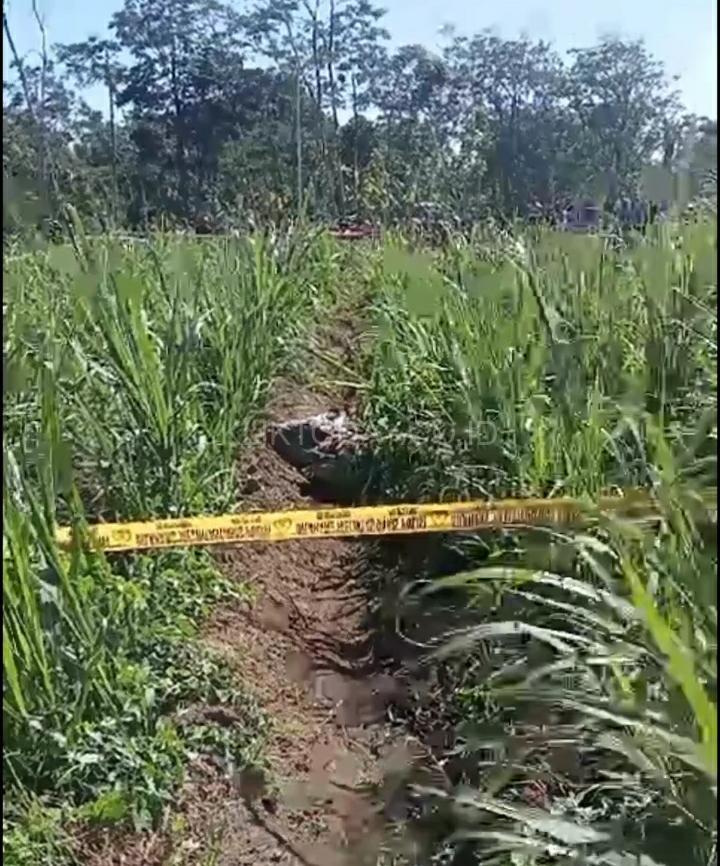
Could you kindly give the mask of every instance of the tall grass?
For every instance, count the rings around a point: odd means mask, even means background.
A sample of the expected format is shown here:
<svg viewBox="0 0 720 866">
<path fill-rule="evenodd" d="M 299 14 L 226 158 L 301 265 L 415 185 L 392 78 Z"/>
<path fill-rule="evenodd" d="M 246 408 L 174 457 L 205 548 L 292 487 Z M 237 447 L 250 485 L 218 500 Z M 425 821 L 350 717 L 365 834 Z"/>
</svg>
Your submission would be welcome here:
<svg viewBox="0 0 720 866">
<path fill-rule="evenodd" d="M 208 558 L 198 554 L 129 559 L 109 564 L 102 555 L 77 549 L 69 555 L 58 550 L 54 542 L 54 523 L 12 454 L 6 451 L 3 514 L 4 562 L 3 599 L 3 763 L 7 814 L 18 815 L 23 804 L 39 796 L 46 804 L 81 807 L 98 820 L 132 818 L 142 826 L 157 817 L 181 776 L 188 749 L 206 735 L 202 722 L 189 732 L 177 723 L 182 710 L 196 702 L 236 705 L 239 724 L 225 744 L 239 762 L 258 761 L 263 721 L 253 702 L 231 685 L 229 675 L 220 664 L 192 642 L 198 623 L 212 602 L 235 591 L 222 581 Z"/>
<path fill-rule="evenodd" d="M 192 751 L 207 749 L 230 765 L 260 760 L 264 719 L 223 667 L 194 641 L 199 619 L 217 598 L 231 591 L 202 554 L 105 557 L 79 548 L 61 553 L 53 540 L 57 523 L 225 510 L 237 501 L 236 456 L 259 418 L 272 380 L 282 371 L 303 366 L 302 340 L 355 279 L 374 284 L 374 334 L 358 366 L 363 376 L 361 410 L 372 453 L 372 494 L 385 499 L 572 494 L 594 498 L 602 491 L 638 484 L 650 489 L 666 515 L 659 533 L 599 520 L 584 537 L 529 533 L 494 539 L 463 538 L 454 544 L 468 568 L 450 579 L 418 581 L 411 597 L 432 607 L 443 590 L 473 626 L 427 648 L 447 684 L 438 697 L 442 724 L 455 728 L 453 790 L 427 794 L 428 815 L 444 818 L 429 855 L 441 862 L 630 864 L 641 855 L 674 866 L 669 839 L 698 863 L 712 862 L 715 827 L 709 810 L 716 786 L 716 550 L 695 525 L 697 488 L 716 484 L 717 372 L 715 226 L 662 227 L 644 242 L 620 248 L 599 238 L 477 233 L 437 251 L 411 251 L 395 238 L 376 256 L 356 257 L 321 236 L 277 235 L 195 244 L 162 239 L 130 248 L 109 239 L 31 253 L 7 262 L 3 339 L 5 418 L 3 504 L 3 696 L 7 853 L 19 863 L 35 844 L 28 817 L 52 805 L 87 820 L 132 819 L 141 826 L 160 815 Z M 236 722 L 222 733 L 186 711 L 204 702 L 231 706 Z M 39 860 L 47 859 L 57 840 L 47 838 Z"/>
<path fill-rule="evenodd" d="M 315 310 L 328 300 L 334 270 L 333 253 L 314 245 L 289 247 L 280 239 L 257 237 L 248 241 L 226 242 L 194 248 L 175 244 L 127 251 L 108 243 L 93 251 L 92 263 L 83 268 L 68 248 L 57 248 L 32 266 L 24 262 L 6 275 L 10 284 L 6 332 L 6 373 L 13 393 L 6 396 L 7 430 L 28 456 L 37 451 L 36 428 L 40 414 L 39 393 L 21 385 L 37 379 L 46 368 L 58 393 L 59 427 L 72 457 L 86 505 L 97 514 L 110 518 L 193 512 L 229 507 L 235 499 L 234 457 L 263 404 L 271 379 L 291 356 Z"/>
<path fill-rule="evenodd" d="M 58 521 L 71 521 L 81 529 L 87 517 L 125 519 L 229 509 L 236 503 L 236 457 L 259 418 L 273 377 L 300 363 L 299 351 L 308 328 L 335 296 L 341 253 L 323 238 L 267 235 L 195 246 L 158 239 L 148 246 L 126 248 L 110 240 L 90 243 L 78 236 L 75 249 L 58 246 L 11 261 L 5 271 L 4 344 L 5 416 L 3 502 L 3 758 L 6 805 L 6 854 L 18 862 L 29 853 L 28 820 L 38 802 L 89 820 L 131 819 L 141 826 L 159 818 L 193 751 L 211 751 L 229 767 L 259 761 L 265 719 L 225 667 L 194 640 L 200 622 L 214 600 L 244 590 L 224 582 L 207 556 L 195 553 L 107 558 L 79 547 L 70 553 L 60 552 L 53 537 Z M 236 721 L 223 730 L 185 711 L 203 704 L 224 704 Z"/>
<path fill-rule="evenodd" d="M 651 430 L 654 426 L 687 455 L 683 473 L 696 473 L 700 482 L 711 483 L 715 476 L 716 324 L 708 312 L 714 308 L 716 289 L 714 234 L 710 226 L 692 226 L 682 235 L 632 250 L 612 250 L 599 238 L 572 238 L 574 252 L 521 238 L 493 253 L 460 243 L 435 264 L 446 280 L 432 316 L 418 316 L 406 299 L 411 271 L 401 281 L 378 270 L 377 339 L 365 366 L 370 389 L 364 417 L 386 454 L 384 487 L 414 498 L 444 488 L 473 495 L 544 495 L 551 492 L 595 495 L 605 487 L 653 483 L 647 472 Z"/>
<path fill-rule="evenodd" d="M 717 559 L 691 527 L 649 534 L 627 525 L 603 521 L 587 536 L 546 534 L 539 550 L 530 535 L 516 536 L 515 550 L 494 545 L 490 562 L 449 577 L 419 581 L 410 595 L 416 611 L 440 611 L 435 595 L 464 612 L 465 625 L 427 647 L 428 659 L 442 668 L 443 692 L 435 695 L 434 714 L 453 726 L 453 748 L 441 757 L 451 782 L 448 788 L 422 791 L 426 812 L 446 828 L 436 833 L 432 853 L 466 863 L 606 863 L 704 864 L 713 862 L 716 840 L 717 738 Z M 667 513 L 668 524 L 677 524 L 678 514 Z"/>
<path fill-rule="evenodd" d="M 442 578 L 422 572 L 405 592 L 407 636 L 422 641 L 418 624 L 431 618 L 448 624 L 426 648 L 426 662 L 440 668 L 439 685 L 417 733 L 440 726 L 453 747 L 437 755 L 448 776 L 446 787 L 420 791 L 427 862 L 474 864 L 661 864 L 682 866 L 716 863 L 717 717 L 717 543 L 698 527 L 697 489 L 716 485 L 717 375 L 715 224 L 662 229 L 646 241 L 622 248 L 598 238 L 542 234 L 490 237 L 485 233 L 433 253 L 432 266 L 443 280 L 434 297 L 417 298 L 438 282 L 417 279 L 412 267 L 398 269 L 398 255 L 376 269 L 376 341 L 364 360 L 367 379 L 365 422 L 373 444 L 373 493 L 398 499 L 570 494 L 595 499 L 600 492 L 632 486 L 648 487 L 664 516 L 659 529 L 647 530 L 599 517 L 584 535 L 527 531 L 447 541 L 467 570 Z"/>
</svg>

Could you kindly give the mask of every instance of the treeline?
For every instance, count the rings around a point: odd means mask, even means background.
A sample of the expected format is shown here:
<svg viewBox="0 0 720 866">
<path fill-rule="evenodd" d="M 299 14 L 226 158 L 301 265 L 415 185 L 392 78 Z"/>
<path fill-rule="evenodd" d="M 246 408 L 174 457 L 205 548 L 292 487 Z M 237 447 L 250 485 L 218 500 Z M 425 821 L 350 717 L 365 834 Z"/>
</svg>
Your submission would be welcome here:
<svg viewBox="0 0 720 866">
<path fill-rule="evenodd" d="M 488 213 L 524 215 L 536 205 L 580 196 L 613 201 L 625 194 L 687 200 L 698 195 L 715 195 L 717 122 L 686 114 L 662 66 L 640 42 L 609 38 L 561 56 L 550 44 L 529 38 L 506 40 L 486 31 L 469 37 L 447 32 L 443 49 L 435 53 L 417 44 L 389 50 L 382 12 L 368 0 L 263 0 L 251 10 L 237 9 L 219 0 L 128 0 L 110 19 L 106 36 L 66 45 L 51 45 L 38 17 L 42 49 L 40 62 L 19 56 L 6 16 L 3 32 L 14 70 L 3 89 L 4 233 L 49 223 L 67 201 L 98 228 L 155 224 L 232 226 L 305 214 L 315 219 L 333 219 L 351 214 L 391 223 L 428 205 L 473 221 Z M 104 88 L 107 104 L 103 113 L 89 107 L 82 94 L 91 85 Z"/>
</svg>

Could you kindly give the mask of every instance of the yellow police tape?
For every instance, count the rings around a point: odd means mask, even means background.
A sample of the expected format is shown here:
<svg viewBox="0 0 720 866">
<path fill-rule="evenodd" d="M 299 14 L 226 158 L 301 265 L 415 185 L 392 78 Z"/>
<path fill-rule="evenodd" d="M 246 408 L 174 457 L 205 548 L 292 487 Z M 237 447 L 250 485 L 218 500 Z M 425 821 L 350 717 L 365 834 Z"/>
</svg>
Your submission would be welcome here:
<svg viewBox="0 0 720 866">
<path fill-rule="evenodd" d="M 90 539 L 103 550 L 113 551 L 252 542 L 271 542 L 294 539 L 395 535 L 435 532 L 468 531 L 498 527 L 540 525 L 569 525 L 581 522 L 589 512 L 589 508 L 573 498 L 519 499 L 431 504 L 376 506 L 230 514 L 219 516 L 192 517 L 141 522 L 97 524 L 89 527 Z M 638 491 L 621 496 L 602 498 L 593 511 L 618 511 L 630 518 L 650 518 L 657 512 L 650 497 Z M 711 521 L 717 521 L 716 493 L 707 491 L 703 496 Z M 57 542 L 67 548 L 72 542 L 73 530 L 67 527 L 57 530 Z"/>
</svg>

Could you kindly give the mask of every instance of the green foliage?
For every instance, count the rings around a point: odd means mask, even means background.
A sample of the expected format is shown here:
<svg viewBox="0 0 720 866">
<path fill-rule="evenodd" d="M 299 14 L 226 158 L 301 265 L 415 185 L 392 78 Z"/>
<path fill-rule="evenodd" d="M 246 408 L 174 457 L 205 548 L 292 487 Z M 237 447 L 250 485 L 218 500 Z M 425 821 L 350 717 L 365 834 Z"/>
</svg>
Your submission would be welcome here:
<svg viewBox="0 0 720 866">
<path fill-rule="evenodd" d="M 205 555 L 189 554 L 130 558 L 109 564 L 100 554 L 59 552 L 54 545 L 51 522 L 11 455 L 6 455 L 4 498 L 3 666 L 4 670 L 4 784 L 10 807 L 6 817 L 26 827 L 25 799 L 81 808 L 80 817 L 96 820 L 132 819 L 137 825 L 146 825 L 158 817 L 181 778 L 186 760 L 197 750 L 217 754 L 232 766 L 257 762 L 264 722 L 257 707 L 233 683 L 228 669 L 195 642 L 197 625 L 214 602 L 239 592 L 222 580 Z M 222 706 L 236 713 L 237 723 L 212 732 L 207 721 L 183 725 L 182 712 L 197 704 Z"/>
<path fill-rule="evenodd" d="M 697 488 L 716 484 L 716 227 L 708 221 L 685 226 L 665 225 L 622 245 L 606 239 L 484 225 L 431 251 L 392 235 L 379 251 L 339 249 L 328 236 L 300 231 L 255 235 L 245 240 L 177 240 L 160 234 L 144 246 L 86 239 L 76 223 L 72 245 L 20 252 L 6 262 L 4 510 L 4 686 L 5 852 L 14 862 L 63 861 L 67 820 L 152 822 L 161 814 L 191 755 L 207 751 L 228 768 L 259 762 L 265 721 L 219 661 L 197 645 L 197 625 L 214 602 L 232 592 L 201 554 L 116 557 L 56 549 L 52 532 L 58 519 L 82 526 L 86 515 L 126 517 L 226 509 L 235 499 L 234 459 L 261 412 L 272 377 L 305 362 L 299 346 L 329 307 L 365 286 L 374 300 L 372 331 L 354 371 L 372 455 L 371 495 L 394 500 L 567 493 L 593 500 L 604 490 L 638 484 L 651 490 L 664 514 L 659 530 L 597 518 L 585 535 L 530 532 L 456 539 L 453 546 L 468 568 L 443 580 L 421 575 L 405 597 L 436 622 L 449 611 L 460 621 L 427 647 L 429 660 L 443 672 L 433 713 L 456 734 L 451 791 L 425 791 L 425 817 L 436 862 L 555 864 L 706 863 L 713 859 L 716 776 L 716 550 L 700 532 Z M 219 729 L 202 711 L 207 704 L 227 711 L 233 723 Z"/>
<path fill-rule="evenodd" d="M 500 242 L 493 252 L 480 240 L 474 246 L 461 242 L 433 263 L 428 253 L 389 252 L 377 279 L 391 284 L 377 303 L 378 337 L 365 363 L 371 388 L 364 409 L 367 426 L 387 458 L 375 471 L 378 486 L 411 499 L 441 491 L 472 496 L 545 495 L 551 492 L 593 496 L 614 486 L 648 485 L 649 424 L 658 417 L 673 448 L 692 448 L 681 473 L 699 473 L 706 483 L 714 484 L 715 390 L 716 337 L 707 312 L 715 303 L 716 284 L 712 225 L 691 227 L 682 236 L 663 235 L 636 249 L 612 250 L 601 239 L 547 234 Z"/>
<path fill-rule="evenodd" d="M 181 780 L 188 760 L 199 753 L 211 754 L 229 771 L 260 762 L 265 719 L 251 698 L 234 682 L 228 666 L 197 642 L 198 627 L 214 603 L 246 591 L 223 580 L 206 554 L 105 557 L 82 547 L 64 553 L 57 548 L 53 533 L 58 522 L 71 522 L 82 531 L 87 515 L 127 518 L 229 508 L 235 501 L 235 459 L 259 417 L 272 377 L 300 362 L 294 355 L 307 326 L 334 299 L 343 257 L 326 239 L 303 235 L 270 235 L 198 246 L 157 239 L 145 249 L 125 248 L 110 239 L 96 243 L 86 240 L 78 223 L 72 248 L 57 246 L 14 259 L 5 270 L 10 301 L 4 317 L 5 427 L 3 499 L 3 711 L 6 854 L 18 864 L 65 845 L 58 830 L 69 821 L 130 821 L 141 827 L 158 820 Z M 204 708 L 221 707 L 230 721 L 218 727 Z"/>
<path fill-rule="evenodd" d="M 51 863 L 55 866 L 75 866 L 75 858 L 72 857 L 70 843 L 64 831 L 62 810 L 45 806 L 37 800 L 27 797 L 5 809 L 3 817 L 3 857 L 10 866 L 34 866 L 41 863 Z M 12 815 L 22 814 L 22 821 L 18 822 Z"/>
<path fill-rule="evenodd" d="M 524 854 L 527 863 L 556 862 L 630 863 L 643 856 L 658 864 L 705 863 L 712 859 L 716 805 L 716 558 L 693 531 L 644 534 L 633 527 L 610 523 L 585 536 L 546 536 L 553 562 L 534 552 L 532 536 L 526 535 L 513 553 L 496 550 L 494 564 L 432 582 L 420 591 L 430 606 L 434 593 L 451 590 L 474 624 L 457 630 L 432 652 L 446 667 L 446 692 L 457 722 L 456 758 L 464 769 L 457 791 L 427 793 L 441 811 L 451 809 L 454 834 L 437 845 L 475 852 L 476 862 L 501 863 Z"/>
<path fill-rule="evenodd" d="M 356 213 L 384 222 L 411 220 L 419 206 L 431 202 L 469 222 L 491 213 L 508 217 L 587 195 L 613 203 L 620 194 L 634 194 L 661 170 L 667 198 L 683 206 L 693 198 L 710 204 L 716 197 L 716 122 L 684 114 L 663 67 L 640 42 L 608 38 L 561 56 L 550 44 L 527 38 L 505 40 L 489 32 L 450 36 L 438 53 L 418 44 L 388 49 L 382 11 L 368 0 L 267 1 L 244 13 L 215 0 L 126 0 L 109 21 L 107 38 L 93 37 L 46 52 L 39 66 L 13 56 L 14 76 L 7 82 L 4 114 L 5 236 L 58 217 L 63 201 L 71 201 L 95 227 L 207 224 L 218 230 L 309 215 L 319 220 Z M 88 86 L 105 88 L 106 117 L 86 105 L 81 95 Z"/>
<path fill-rule="evenodd" d="M 38 383 L 37 392 L 12 385 L 6 400 L 7 426 L 32 460 L 44 384 L 58 393 L 59 425 L 66 451 L 71 443 L 84 501 L 96 513 L 129 517 L 223 509 L 234 503 L 236 485 L 232 458 L 252 425 L 272 379 L 298 342 L 317 305 L 327 301 L 334 275 L 333 253 L 303 241 L 259 236 L 247 241 L 230 240 L 193 246 L 161 241 L 146 248 L 126 250 L 112 241 L 93 248 L 91 265 L 82 269 L 69 247 L 55 247 L 43 256 L 9 265 L 7 273 L 12 304 L 5 324 L 9 382 Z"/>
<path fill-rule="evenodd" d="M 431 702 L 408 717 L 421 737 L 439 726 L 452 747 L 438 756 L 449 784 L 418 789 L 428 862 L 498 864 L 703 864 L 714 862 L 716 841 L 717 741 L 717 546 L 699 527 L 707 519 L 697 488 L 716 484 L 716 332 L 709 313 L 716 303 L 715 224 L 709 223 L 660 231 L 637 245 L 610 248 L 602 239 L 541 233 L 476 233 L 471 241 L 455 240 L 441 254 L 391 249 L 376 270 L 376 339 L 364 359 L 367 382 L 364 419 L 373 444 L 372 494 L 414 501 L 514 495 L 579 495 L 593 502 L 601 492 L 637 485 L 651 489 L 664 518 L 652 529 L 594 514 L 585 534 L 528 530 L 447 540 L 446 544 L 467 569 L 441 578 L 425 569 L 402 592 L 404 633 L 438 672 Z"/>
</svg>

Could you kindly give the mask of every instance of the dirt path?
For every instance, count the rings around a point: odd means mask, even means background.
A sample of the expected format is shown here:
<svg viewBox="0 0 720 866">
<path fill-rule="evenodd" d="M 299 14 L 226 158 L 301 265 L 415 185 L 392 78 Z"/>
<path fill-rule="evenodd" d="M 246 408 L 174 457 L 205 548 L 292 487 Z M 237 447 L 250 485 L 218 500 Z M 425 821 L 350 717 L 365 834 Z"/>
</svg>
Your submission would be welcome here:
<svg viewBox="0 0 720 866">
<path fill-rule="evenodd" d="M 366 629 L 367 600 L 362 582 L 363 544 L 340 539 L 236 548 L 221 555 L 223 567 L 257 589 L 257 601 L 250 607 L 220 610 L 208 628 L 207 640 L 231 659 L 243 684 L 255 694 L 274 723 L 267 750 L 276 790 L 240 790 L 233 821 L 225 829 L 219 864 L 321 864 L 360 863 L 357 854 L 349 861 L 341 860 L 340 849 L 358 844 L 378 830 L 378 815 L 370 793 L 383 779 L 378 757 L 393 735 L 382 726 L 391 678 L 384 677 L 374 658 L 372 640 Z M 267 508 L 308 502 L 299 492 L 304 479 L 267 448 L 254 455 L 259 492 L 255 502 Z"/>
<path fill-rule="evenodd" d="M 387 707 L 404 694 L 403 685 L 391 674 L 392 664 L 383 658 L 368 620 L 372 548 L 361 540 L 325 539 L 228 548 L 217 555 L 223 571 L 255 588 L 254 603 L 219 609 L 207 627 L 205 640 L 230 660 L 244 686 L 254 694 L 272 722 L 267 751 L 270 773 L 243 776 L 232 783 L 211 777 L 192 782 L 180 807 L 191 837 L 200 829 L 199 847 L 208 851 L 208 839 L 214 837 L 211 862 L 220 866 L 283 864 L 290 866 L 359 866 L 378 863 L 380 849 L 386 846 L 388 826 L 405 812 L 405 771 L 423 752 L 404 736 L 401 727 L 387 722 Z M 282 461 L 261 435 L 242 463 L 242 501 L 249 510 L 318 505 L 306 492 L 305 476 Z M 268 424 L 348 406 L 348 395 L 314 391 L 291 380 L 279 383 L 268 411 Z M 352 351 L 351 324 L 324 331 L 323 341 L 342 339 L 342 345 L 322 346 L 345 362 Z"/>
</svg>

